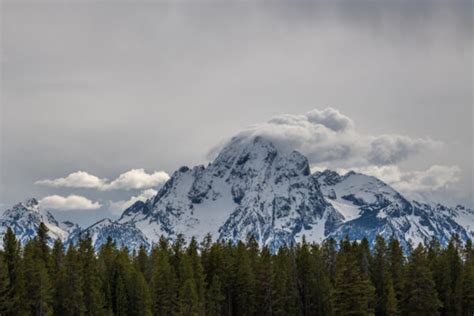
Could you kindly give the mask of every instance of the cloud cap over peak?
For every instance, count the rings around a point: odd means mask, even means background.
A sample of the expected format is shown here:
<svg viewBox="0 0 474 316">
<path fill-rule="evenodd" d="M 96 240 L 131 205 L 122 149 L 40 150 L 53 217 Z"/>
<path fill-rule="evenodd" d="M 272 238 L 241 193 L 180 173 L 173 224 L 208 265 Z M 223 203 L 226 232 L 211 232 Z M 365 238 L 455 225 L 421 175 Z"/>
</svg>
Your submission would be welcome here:
<svg viewBox="0 0 474 316">
<path fill-rule="evenodd" d="M 351 118 L 334 108 L 326 108 L 324 109 L 314 109 L 304 114 L 285 114 L 274 117 L 266 122 L 253 125 L 241 132 L 236 136 L 252 138 L 260 135 L 270 140 L 281 149 L 290 151 L 297 150 L 307 156 L 311 164 L 333 164 L 339 167 L 347 167 L 376 165 L 380 166 L 394 164 L 404 161 L 421 152 L 440 148 L 443 143 L 427 138 L 413 138 L 405 135 L 391 134 L 374 135 L 360 132 Z"/>
</svg>

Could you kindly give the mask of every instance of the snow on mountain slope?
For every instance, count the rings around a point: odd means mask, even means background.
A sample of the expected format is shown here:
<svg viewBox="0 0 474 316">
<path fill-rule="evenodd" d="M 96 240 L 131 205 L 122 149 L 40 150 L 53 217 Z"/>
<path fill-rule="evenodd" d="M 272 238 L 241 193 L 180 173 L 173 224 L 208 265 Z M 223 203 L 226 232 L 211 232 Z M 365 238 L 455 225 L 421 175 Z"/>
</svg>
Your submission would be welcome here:
<svg viewBox="0 0 474 316">
<path fill-rule="evenodd" d="M 125 211 L 117 222 L 109 222 L 100 229 L 110 231 L 109 226 L 124 225 L 128 229 L 135 228 L 142 233 L 148 244 L 156 243 L 162 235 L 172 240 L 180 234 L 189 239 L 193 236 L 200 240 L 209 232 L 215 239 L 234 241 L 245 240 L 248 235 L 253 235 L 261 245 L 266 245 L 275 250 L 282 245 L 291 244 L 305 236 L 307 240 L 320 242 L 329 237 L 340 239 L 347 235 L 352 239 L 358 240 L 367 237 L 372 244 L 378 233 L 388 239 L 393 236 L 399 239 L 407 250 L 411 243 L 426 242 L 434 235 L 445 245 L 453 233 L 457 233 L 464 240 L 472 236 L 473 212 L 462 208 L 453 209 L 408 201 L 404 196 L 383 182 L 373 177 L 351 172 L 343 176 L 328 170 L 311 175 L 307 159 L 298 152 L 284 152 L 278 149 L 269 141 L 260 137 L 252 139 L 234 138 L 207 167 L 199 166 L 192 168 L 183 167 L 176 171 L 155 197 L 143 202 L 137 202 Z"/>
<path fill-rule="evenodd" d="M 330 203 L 344 215 L 346 220 L 352 220 L 357 218 L 367 212 L 377 212 L 377 216 L 381 218 L 395 215 L 399 215 L 403 212 L 407 212 L 410 208 L 410 204 L 402 195 L 386 184 L 374 177 L 349 171 L 346 175 L 342 176 L 333 171 L 327 170 L 326 171 L 317 173 L 314 175 L 319 182 L 321 190 Z"/>
<path fill-rule="evenodd" d="M 174 173 L 155 198 L 126 210 L 118 222 L 125 224 L 133 224 L 147 236 L 151 242 L 156 242 L 161 235 L 174 239 L 179 233 L 188 238 L 193 236 L 201 240 L 208 232 L 216 239 L 237 241 L 246 239 L 249 234 L 254 235 L 260 244 L 276 248 L 283 244 L 293 243 L 304 234 L 311 240 L 322 241 L 329 232 L 342 221 L 343 217 L 327 203 L 319 190 L 317 182 L 310 174 L 307 158 L 296 152 L 282 153 L 270 142 L 260 137 L 251 140 L 236 138 L 231 141 L 208 167 L 198 166 L 191 169 L 183 167 Z"/>
<path fill-rule="evenodd" d="M 465 229 L 469 234 L 471 239 L 474 239 L 474 210 L 463 207 L 465 206 L 458 205 L 454 208 L 453 212 L 449 212 L 451 216 L 453 216 L 455 221 Z"/>
<path fill-rule="evenodd" d="M 464 226 L 460 222 L 472 223 L 474 216 L 469 210 L 461 209 L 456 210 L 440 205 L 423 204 L 415 201 L 410 202 L 399 193 L 383 182 L 373 177 L 352 172 L 342 176 L 333 171 L 327 170 L 315 174 L 315 175 L 325 196 L 331 204 L 345 216 L 345 222 L 332 233 L 331 237 L 339 239 L 347 235 L 352 239 L 360 239 L 367 237 L 372 243 L 378 233 L 388 239 L 393 236 L 400 240 L 406 249 L 410 248 L 410 243 L 415 245 L 421 242 L 426 243 L 434 236 L 438 238 L 442 244 L 447 244 L 452 234 L 457 233 L 465 241 L 470 235 L 466 229 L 469 225 Z"/>
<path fill-rule="evenodd" d="M 149 249 L 150 244 L 142 231 L 141 231 L 132 225 L 119 223 L 106 218 L 77 233 L 71 235 L 67 243 L 77 244 L 82 237 L 89 235 L 92 239 L 92 243 L 97 250 L 107 242 L 108 237 L 111 237 L 118 248 L 126 247 L 130 250 L 138 250 L 142 245 Z"/>
<path fill-rule="evenodd" d="M 80 227 L 76 224 L 72 223 L 68 221 L 59 223 L 50 212 L 40 209 L 38 201 L 33 198 L 17 204 L 3 213 L 0 218 L 0 237 L 2 238 L 0 241 L 0 247 L 3 247 L 3 236 L 9 226 L 23 245 L 29 240 L 35 237 L 38 228 L 41 222 L 45 224 L 49 230 L 49 235 L 51 238 L 51 244 L 56 239 L 61 239 L 62 241 L 66 241 L 69 235 L 74 232 L 80 231 Z"/>
<path fill-rule="evenodd" d="M 372 245 L 377 233 L 388 239 L 392 237 L 398 238 L 406 250 L 420 242 L 427 242 L 434 236 L 443 244 L 447 243 L 452 234 L 458 234 L 463 241 L 474 237 L 474 212 L 461 206 L 452 208 L 437 204 L 410 201 L 394 189 L 377 178 L 353 172 L 342 175 L 330 170 L 310 174 L 307 158 L 297 152 L 282 151 L 269 141 L 261 137 L 249 138 L 233 138 L 222 150 L 215 160 L 207 166 L 183 167 L 176 171 L 155 196 L 146 201 L 138 201 L 124 211 L 121 217 L 115 221 L 104 219 L 81 231 L 72 223 L 58 223 L 51 214 L 40 210 L 36 199 L 21 203 L 5 213 L 0 220 L 0 235 L 10 225 L 23 242 L 33 237 L 40 222 L 44 221 L 50 229 L 53 238 L 59 237 L 69 243 L 77 243 L 79 239 L 87 234 L 91 235 L 96 250 L 105 243 L 110 235 L 119 247 L 127 246 L 131 251 L 143 244 L 148 248 L 162 236 L 174 241 L 180 233 L 188 240 L 192 237 L 202 240 L 209 232 L 215 240 L 228 240 L 236 242 L 253 235 L 259 243 L 275 251 L 282 245 L 289 245 L 301 240 L 304 235 L 308 241 L 320 242 L 328 238 L 343 239 L 346 235 L 354 241 L 366 237 Z"/>
<path fill-rule="evenodd" d="M 426 211 L 431 213 L 433 219 L 438 222 L 447 221 L 452 221 L 463 228 L 467 234 L 469 238 L 474 239 L 474 210 L 463 207 L 465 206 L 458 205 L 455 207 L 449 207 L 438 203 L 434 204 L 420 203 L 413 200 L 413 205 Z"/>
</svg>

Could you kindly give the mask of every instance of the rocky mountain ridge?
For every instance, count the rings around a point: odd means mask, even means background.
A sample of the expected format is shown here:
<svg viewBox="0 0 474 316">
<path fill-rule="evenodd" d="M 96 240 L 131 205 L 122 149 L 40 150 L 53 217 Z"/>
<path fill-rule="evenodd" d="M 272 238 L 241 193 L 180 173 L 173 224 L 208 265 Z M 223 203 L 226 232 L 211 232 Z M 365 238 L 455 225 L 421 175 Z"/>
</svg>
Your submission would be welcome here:
<svg viewBox="0 0 474 316">
<path fill-rule="evenodd" d="M 321 242 L 328 238 L 340 239 L 347 235 L 350 239 L 358 240 L 367 237 L 371 243 L 379 233 L 387 239 L 393 236 L 401 240 L 404 247 L 408 250 L 410 243 L 427 242 L 435 235 L 444 245 L 455 232 L 464 240 L 474 237 L 474 212 L 461 206 L 453 208 L 410 201 L 387 184 L 373 177 L 353 172 L 341 175 L 329 170 L 311 174 L 307 158 L 295 151 L 287 152 L 278 149 L 269 141 L 261 137 L 249 138 L 234 138 L 221 151 L 214 161 L 207 166 L 183 167 L 176 171 L 169 180 L 158 192 L 156 196 L 146 201 L 139 201 L 126 209 L 117 221 L 105 219 L 80 231 L 75 224 L 69 230 L 64 223 L 57 223 L 49 212 L 37 210 L 37 203 L 22 203 L 7 211 L 0 220 L 0 235 L 9 224 L 23 241 L 34 235 L 34 227 L 41 221 L 46 221 L 53 238 L 60 238 L 66 242 L 76 242 L 82 234 L 90 233 L 97 248 L 110 236 L 120 245 L 135 249 L 142 244 L 149 247 L 163 236 L 173 241 L 181 234 L 187 239 L 194 237 L 201 241 L 208 233 L 215 239 L 237 241 L 246 239 L 248 235 L 253 235 L 261 246 L 265 245 L 275 252 L 280 246 L 294 244 L 304 236 L 309 241 Z M 34 204 L 30 212 L 20 212 Z"/>
</svg>

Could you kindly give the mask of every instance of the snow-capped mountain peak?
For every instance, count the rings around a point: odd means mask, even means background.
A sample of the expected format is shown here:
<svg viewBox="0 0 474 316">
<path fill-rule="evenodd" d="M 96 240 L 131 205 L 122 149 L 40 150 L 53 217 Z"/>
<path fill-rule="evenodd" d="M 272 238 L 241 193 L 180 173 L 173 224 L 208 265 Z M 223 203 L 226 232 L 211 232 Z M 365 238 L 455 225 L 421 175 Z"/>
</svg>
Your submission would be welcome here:
<svg viewBox="0 0 474 316">
<path fill-rule="evenodd" d="M 326 171 L 313 174 L 320 184 L 321 190 L 334 208 L 344 215 L 345 221 L 330 236 L 339 239 L 347 235 L 352 239 L 359 239 L 366 237 L 372 242 L 378 233 L 386 238 L 397 237 L 408 250 L 410 243 L 415 245 L 420 242 L 426 243 L 434 236 L 438 238 L 442 244 L 446 244 L 452 234 L 457 233 L 464 241 L 473 234 L 472 225 L 474 214 L 469 210 L 456 210 L 439 204 L 434 205 L 410 201 L 394 189 L 382 181 L 374 177 L 354 172 L 349 172 L 342 176 L 333 171 Z"/>
<path fill-rule="evenodd" d="M 49 211 L 41 209 L 39 202 L 35 198 L 31 198 L 23 202 L 18 203 L 11 208 L 6 210 L 0 217 L 0 236 L 3 236 L 9 226 L 23 245 L 25 243 L 30 239 L 34 238 L 41 222 L 45 224 L 49 230 L 50 241 L 51 243 L 56 239 L 61 239 L 62 241 L 66 241 L 72 232 L 80 230 L 78 225 L 68 221 L 66 222 L 59 223 Z"/>
<path fill-rule="evenodd" d="M 105 243 L 108 236 L 112 237 L 119 247 L 137 248 L 141 245 L 149 247 L 163 236 L 173 241 L 181 234 L 188 239 L 194 237 L 199 240 L 209 233 L 214 239 L 236 241 L 247 239 L 249 235 L 254 236 L 260 245 L 265 245 L 275 252 L 280 246 L 293 244 L 305 236 L 308 241 L 321 242 L 328 238 L 342 239 L 346 236 L 355 241 L 366 237 L 371 244 L 378 234 L 388 239 L 392 237 L 398 238 L 406 250 L 419 242 L 427 242 L 435 235 L 443 245 L 447 243 L 452 234 L 457 234 L 464 240 L 474 237 L 474 211 L 460 206 L 452 208 L 441 205 L 411 201 L 387 184 L 377 178 L 352 171 L 342 175 L 330 170 L 311 174 L 307 158 L 298 152 L 282 150 L 263 137 L 246 138 L 236 137 L 231 140 L 208 166 L 182 167 L 176 171 L 155 196 L 146 201 L 138 201 L 124 211 L 119 220 L 104 219 L 81 231 L 70 232 L 71 223 L 57 223 L 51 214 L 40 209 L 36 200 L 32 199 L 20 204 L 5 212 L 0 222 L 0 230 L 11 225 L 23 241 L 35 235 L 37 225 L 42 221 L 46 223 L 54 235 L 74 243 L 87 233 L 91 236 L 96 249 Z"/>
</svg>

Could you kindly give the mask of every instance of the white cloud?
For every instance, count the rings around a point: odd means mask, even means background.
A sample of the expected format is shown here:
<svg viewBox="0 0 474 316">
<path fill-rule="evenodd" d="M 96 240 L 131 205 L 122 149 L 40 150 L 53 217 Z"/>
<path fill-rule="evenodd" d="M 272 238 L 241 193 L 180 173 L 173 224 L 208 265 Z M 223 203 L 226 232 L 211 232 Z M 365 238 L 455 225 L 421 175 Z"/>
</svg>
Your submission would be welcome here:
<svg viewBox="0 0 474 316">
<path fill-rule="evenodd" d="M 124 210 L 134 204 L 135 202 L 140 201 L 145 201 L 153 197 L 157 194 L 157 191 L 153 189 L 148 189 L 143 191 L 137 196 L 133 196 L 129 199 L 127 200 L 115 201 L 117 202 L 110 201 L 109 203 L 109 207 L 110 211 L 117 214 L 121 214 Z"/>
<path fill-rule="evenodd" d="M 123 189 L 142 189 L 156 187 L 161 184 L 165 182 L 169 179 L 169 175 L 165 172 L 161 171 L 156 171 L 151 174 L 147 174 L 144 169 L 133 169 L 118 176 L 118 178 L 107 184 L 103 188 L 104 190 Z"/>
<path fill-rule="evenodd" d="M 396 189 L 404 193 L 421 192 L 432 192 L 441 189 L 446 188 L 450 185 L 459 181 L 460 180 L 461 170 L 458 166 L 450 166 L 434 165 L 425 170 L 417 171 L 402 171 L 398 166 L 392 165 L 387 166 L 372 166 L 357 168 L 353 168 L 354 171 L 373 176 L 382 180 Z M 349 169 L 338 169 L 337 171 L 342 174 L 346 173 Z"/>
<path fill-rule="evenodd" d="M 35 183 L 55 187 L 84 188 L 92 188 L 100 190 L 107 190 L 122 189 L 126 190 L 133 189 L 145 189 L 159 186 L 169 179 L 169 175 L 163 171 L 156 171 L 150 174 L 146 173 L 144 169 L 133 169 L 119 175 L 115 180 L 109 181 L 104 178 L 100 178 L 83 171 L 74 172 L 63 178 L 40 180 Z"/>
<path fill-rule="evenodd" d="M 426 150 L 438 148 L 442 143 L 428 139 L 416 139 L 406 136 L 394 134 L 390 135 L 375 135 L 365 134 L 358 131 L 352 119 L 332 108 L 321 110 L 314 110 L 302 115 L 294 115 L 288 114 L 277 116 L 264 123 L 254 125 L 241 132 L 236 136 L 252 138 L 256 136 L 262 136 L 273 141 L 275 145 L 285 150 L 296 150 L 306 155 L 312 164 L 327 164 L 340 167 L 367 166 L 372 165 L 390 165 L 407 159 L 416 154 Z"/>
<path fill-rule="evenodd" d="M 103 187 L 106 183 L 106 179 L 102 179 L 83 171 L 78 171 L 72 173 L 65 177 L 51 180 L 48 179 L 44 180 L 37 181 L 36 184 L 49 185 L 47 186 L 58 187 L 84 188 L 99 188 Z"/>
<path fill-rule="evenodd" d="M 64 211 L 75 210 L 92 210 L 99 209 L 102 205 L 98 202 L 94 202 L 82 196 L 74 195 L 70 195 L 66 197 L 61 196 L 57 195 L 53 195 L 42 198 L 39 202 L 41 208 L 46 209 L 51 209 Z"/>
<path fill-rule="evenodd" d="M 309 122 L 316 124 L 321 124 L 328 128 L 337 132 L 346 130 L 349 128 L 353 127 L 354 123 L 350 118 L 340 113 L 339 111 L 332 108 L 327 108 L 322 111 L 315 109 L 307 113 L 306 116 Z"/>
</svg>

